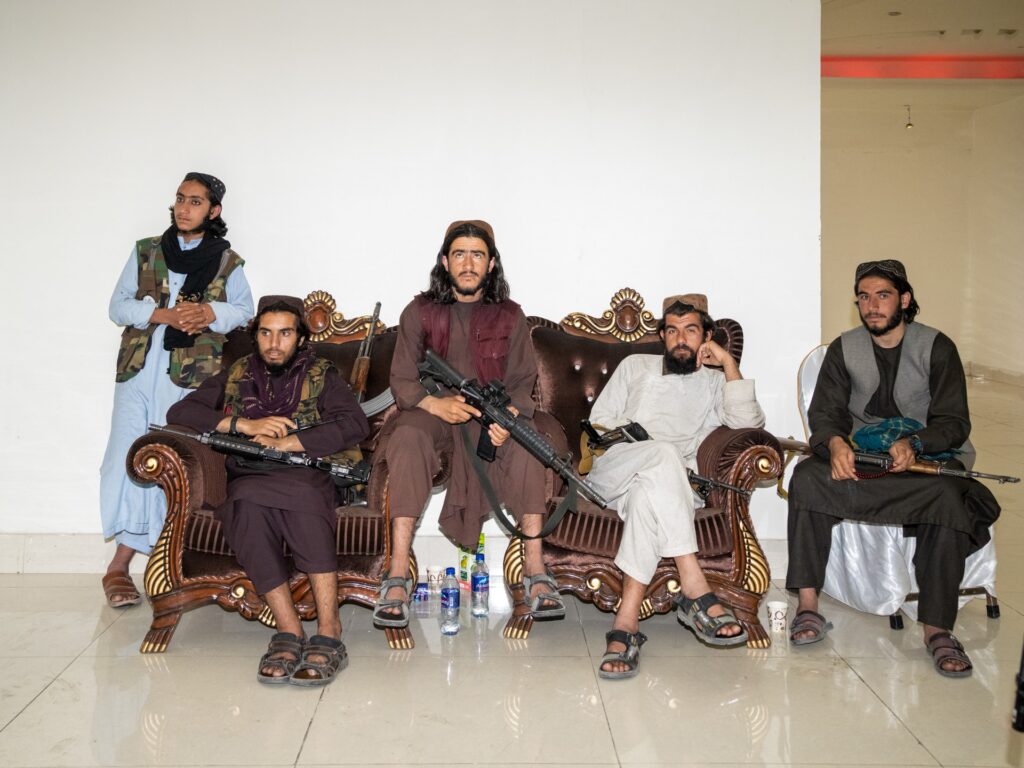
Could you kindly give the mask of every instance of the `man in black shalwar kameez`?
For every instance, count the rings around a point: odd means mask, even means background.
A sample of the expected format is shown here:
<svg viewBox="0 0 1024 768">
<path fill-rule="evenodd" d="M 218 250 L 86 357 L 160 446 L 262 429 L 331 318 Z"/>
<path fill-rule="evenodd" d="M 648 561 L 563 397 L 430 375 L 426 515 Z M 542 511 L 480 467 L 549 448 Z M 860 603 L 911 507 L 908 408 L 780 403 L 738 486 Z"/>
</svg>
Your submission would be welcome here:
<svg viewBox="0 0 1024 768">
<path fill-rule="evenodd" d="M 790 487 L 788 531 L 789 557 L 787 588 L 799 591 L 799 603 L 790 639 L 797 646 L 819 641 L 831 627 L 818 612 L 818 594 L 824 582 L 833 525 L 844 519 L 907 526 L 918 539 L 913 563 L 919 588 L 919 620 L 937 671 L 947 677 L 969 676 L 972 664 L 952 632 L 958 609 L 958 592 L 967 557 L 989 541 L 989 528 L 1001 511 L 990 491 L 975 480 L 907 473 L 918 456 L 960 450 L 963 461 L 973 461 L 965 374 L 955 345 L 947 336 L 914 320 L 919 308 L 901 262 L 888 260 L 861 264 L 856 271 L 855 292 L 862 325 L 843 334 L 828 347 L 809 410 L 811 457 L 797 465 Z M 894 442 L 888 452 L 894 461 L 890 473 L 880 477 L 858 478 L 849 436 L 859 428 L 894 418 L 915 419 L 925 427 Z"/>
<path fill-rule="evenodd" d="M 336 488 L 330 474 L 309 468 L 227 458 L 228 498 L 215 513 L 237 558 L 274 615 L 278 630 L 261 662 L 257 677 L 260 682 L 319 686 L 330 682 L 347 662 L 337 605 Z M 366 418 L 340 373 L 329 361 L 317 357 L 307 342 L 310 333 L 304 322 L 302 301 L 290 296 L 263 297 L 251 327 L 257 352 L 242 358 L 168 410 L 168 421 L 200 430 L 234 433 L 279 450 L 305 453 L 314 459 L 329 456 L 359 443 L 370 432 Z M 290 566 L 283 553 L 286 542 L 296 567 L 308 575 L 317 608 L 318 633 L 307 641 L 289 589 Z"/>
</svg>

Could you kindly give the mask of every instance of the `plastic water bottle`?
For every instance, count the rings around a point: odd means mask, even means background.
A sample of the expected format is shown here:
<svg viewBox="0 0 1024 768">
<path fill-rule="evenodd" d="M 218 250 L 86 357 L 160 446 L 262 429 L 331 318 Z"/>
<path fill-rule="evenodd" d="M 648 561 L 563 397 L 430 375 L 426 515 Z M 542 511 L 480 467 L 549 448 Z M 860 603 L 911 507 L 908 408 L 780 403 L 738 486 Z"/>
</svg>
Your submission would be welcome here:
<svg viewBox="0 0 1024 768">
<path fill-rule="evenodd" d="M 478 553 L 472 570 L 471 583 L 471 611 L 473 617 L 487 617 L 489 612 L 489 571 L 483 553 Z"/>
<path fill-rule="evenodd" d="M 458 582 L 455 576 L 455 567 L 446 568 L 445 576 L 441 588 L 441 632 L 445 635 L 454 635 L 459 632 L 460 592 Z"/>
</svg>

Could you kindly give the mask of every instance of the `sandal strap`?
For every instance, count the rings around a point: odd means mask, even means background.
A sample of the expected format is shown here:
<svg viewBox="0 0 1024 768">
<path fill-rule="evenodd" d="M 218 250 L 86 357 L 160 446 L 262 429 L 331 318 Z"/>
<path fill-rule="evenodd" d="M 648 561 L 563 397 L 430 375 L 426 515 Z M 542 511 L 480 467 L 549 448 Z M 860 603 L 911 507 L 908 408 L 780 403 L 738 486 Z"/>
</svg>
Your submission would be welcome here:
<svg viewBox="0 0 1024 768">
<path fill-rule="evenodd" d="M 928 640 L 926 645 L 929 652 L 934 655 L 936 651 L 947 649 L 953 651 L 964 652 L 964 647 L 956 637 L 949 632 L 945 631 L 941 631 L 933 634 Z"/>
<path fill-rule="evenodd" d="M 612 642 L 618 642 L 622 643 L 628 647 L 633 646 L 640 647 L 648 640 L 647 636 L 640 632 L 634 633 L 627 632 L 619 629 L 612 629 L 606 633 L 606 645 Z"/>
<path fill-rule="evenodd" d="M 713 591 L 711 591 L 693 599 L 688 598 L 681 594 L 678 599 L 678 603 L 685 613 L 690 614 L 694 605 L 696 606 L 698 611 L 706 612 L 711 607 L 721 604 L 719 599 Z"/>
<path fill-rule="evenodd" d="M 535 575 L 524 575 L 523 580 L 527 592 L 531 592 L 534 585 L 539 584 L 543 584 L 551 587 L 556 594 L 558 590 L 558 585 L 555 579 L 550 573 L 546 571 Z"/>
<path fill-rule="evenodd" d="M 400 587 L 404 588 L 407 594 L 411 594 L 412 580 L 401 576 L 393 576 L 382 579 L 378 592 L 382 597 L 389 589 L 396 587 Z"/>
</svg>

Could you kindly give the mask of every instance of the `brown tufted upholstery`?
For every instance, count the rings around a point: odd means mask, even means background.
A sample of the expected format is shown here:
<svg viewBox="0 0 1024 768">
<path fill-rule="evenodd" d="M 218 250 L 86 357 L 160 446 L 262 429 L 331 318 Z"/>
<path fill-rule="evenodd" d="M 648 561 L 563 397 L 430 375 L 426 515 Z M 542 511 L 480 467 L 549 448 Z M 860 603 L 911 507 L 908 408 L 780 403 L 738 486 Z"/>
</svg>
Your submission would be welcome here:
<svg viewBox="0 0 1024 768">
<path fill-rule="evenodd" d="M 577 464 L 579 460 L 580 425 L 617 365 L 630 354 L 662 354 L 661 340 L 654 332 L 654 318 L 643 310 L 643 298 L 627 287 L 613 296 L 610 309 L 598 317 L 575 312 L 557 324 L 543 318 L 529 317 L 539 373 L 536 391 L 538 428 L 550 435 L 563 453 L 572 453 Z M 750 634 L 750 645 L 763 647 L 771 642 L 758 621 L 758 605 L 768 586 L 767 564 L 749 519 L 745 498 L 715 490 L 696 516 L 699 561 L 718 597 L 732 607 Z M 561 589 L 606 610 L 614 610 L 621 595 L 622 575 L 613 563 L 622 534 L 622 522 L 614 510 L 603 510 L 581 498 L 578 513 L 567 515 L 545 542 L 545 563 L 555 575 Z M 770 434 L 758 429 L 735 430 L 720 428 L 707 438 L 698 451 L 698 466 L 704 475 L 749 488 L 760 481 L 774 478 L 781 469 L 778 444 Z M 521 583 L 523 559 L 522 543 L 513 539 L 505 555 L 505 577 L 515 603 L 514 612 L 505 629 L 506 637 L 527 637 L 532 624 Z M 672 610 L 672 595 L 678 588 L 678 578 L 673 561 L 663 559 L 648 590 L 642 616 Z M 743 331 L 737 322 L 725 318 L 716 322 L 715 338 L 739 361 L 743 350 Z M 549 511 L 561 500 L 558 496 L 549 500 Z"/>
<path fill-rule="evenodd" d="M 154 620 L 141 648 L 142 652 L 164 652 L 184 611 L 214 602 L 245 617 L 272 624 L 272 615 L 237 562 L 212 511 L 226 498 L 225 457 L 194 441 L 172 435 L 147 434 L 134 443 L 128 457 L 128 472 L 139 481 L 159 483 L 169 500 L 166 524 L 147 566 L 145 586 L 153 606 Z M 352 601 L 371 607 L 376 596 L 376 588 L 389 560 L 389 532 L 386 512 L 372 501 L 382 497 L 376 477 L 371 477 L 367 504 L 338 506 L 337 548 L 339 580 L 339 602 Z M 313 343 L 318 354 L 334 362 L 347 378 L 369 322 L 368 316 L 348 321 L 334 312 L 334 301 L 327 293 L 315 292 L 306 299 L 307 320 L 314 332 L 321 331 L 324 338 Z M 381 329 L 373 345 L 366 397 L 372 397 L 388 387 L 390 364 L 397 336 L 396 329 Z M 291 581 L 292 595 L 303 619 L 316 617 L 306 575 L 295 573 Z M 235 331 L 225 344 L 225 366 L 251 351 L 251 340 L 245 332 Z M 367 458 L 371 458 L 379 434 L 395 406 L 371 419 L 371 434 L 361 446 Z M 412 639 L 407 630 L 386 631 L 391 647 L 412 648 Z"/>
</svg>

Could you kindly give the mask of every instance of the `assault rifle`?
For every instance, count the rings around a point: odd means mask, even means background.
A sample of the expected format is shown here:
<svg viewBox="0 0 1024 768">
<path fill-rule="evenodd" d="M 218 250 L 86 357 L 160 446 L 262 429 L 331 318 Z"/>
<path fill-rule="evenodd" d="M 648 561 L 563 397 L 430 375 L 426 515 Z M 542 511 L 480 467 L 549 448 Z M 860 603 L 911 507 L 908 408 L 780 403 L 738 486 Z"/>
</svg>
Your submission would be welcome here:
<svg viewBox="0 0 1024 768">
<path fill-rule="evenodd" d="M 612 446 L 622 442 L 642 442 L 650 439 L 650 435 L 639 423 L 629 422 L 625 425 L 599 433 L 589 420 L 585 419 L 579 424 L 587 437 L 588 448 L 597 455 Z M 690 484 L 705 501 L 714 487 L 734 492 L 749 498 L 753 491 L 698 474 L 691 469 L 687 469 L 688 480 Z"/>
<path fill-rule="evenodd" d="M 279 450 L 265 446 L 253 441 L 219 432 L 195 433 L 179 430 L 171 427 L 150 424 L 150 431 L 171 434 L 194 440 L 208 446 L 217 451 L 252 461 L 265 461 L 295 467 L 306 467 L 327 472 L 332 476 L 336 484 L 343 487 L 368 483 L 370 466 L 365 460 L 354 464 L 332 461 L 326 458 L 314 459 L 305 454 Z"/>
<path fill-rule="evenodd" d="M 574 497 L 577 491 L 602 508 L 607 507 L 607 501 L 586 481 L 572 470 L 571 456 L 562 457 L 539 433 L 520 421 L 506 408 L 512 400 L 501 382 L 496 379 L 485 385 L 462 375 L 429 348 L 425 354 L 425 360 L 419 364 L 420 380 L 431 395 L 438 393 L 442 384 L 456 391 L 464 397 L 466 402 L 482 413 L 481 417 L 474 417 L 482 426 L 476 455 L 487 461 L 494 461 L 495 449 L 488 436 L 487 429 L 492 422 L 507 430 L 511 437 L 546 467 L 557 473 L 570 486 L 567 498 Z"/>
<path fill-rule="evenodd" d="M 919 459 L 909 467 L 908 471 L 916 473 L 943 476 L 992 480 L 996 481 L 1000 484 L 1021 482 L 1019 477 L 991 474 L 969 470 L 950 467 L 940 462 Z M 854 450 L 854 456 L 855 462 L 880 468 L 884 472 L 888 472 L 893 464 L 893 458 L 887 453 L 883 454 L 859 451 Z M 814 453 L 808 444 L 790 439 L 777 438 L 783 450 L 806 454 Z"/>
<path fill-rule="evenodd" d="M 361 403 L 365 397 L 370 363 L 370 353 L 374 339 L 381 306 L 381 302 L 376 302 L 366 335 L 361 342 L 357 352 L 357 356 L 353 364 L 350 380 L 351 390 L 355 396 L 357 403 Z"/>
</svg>

